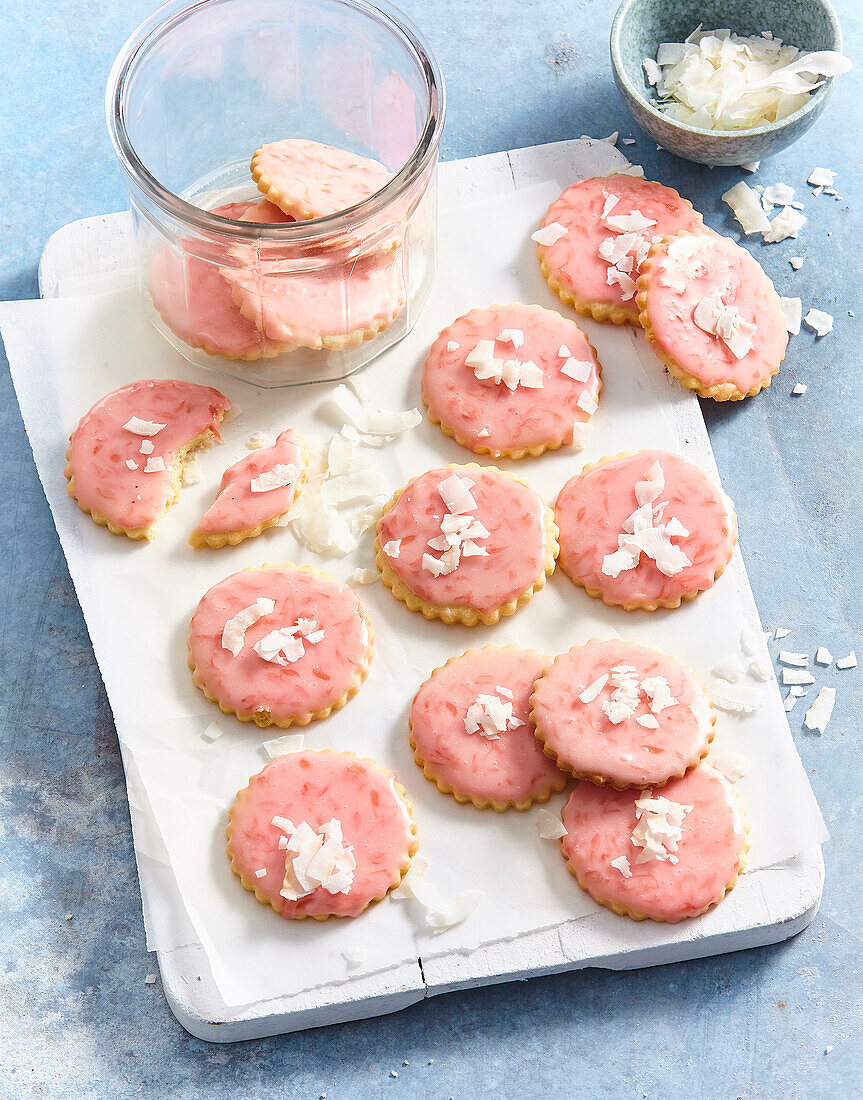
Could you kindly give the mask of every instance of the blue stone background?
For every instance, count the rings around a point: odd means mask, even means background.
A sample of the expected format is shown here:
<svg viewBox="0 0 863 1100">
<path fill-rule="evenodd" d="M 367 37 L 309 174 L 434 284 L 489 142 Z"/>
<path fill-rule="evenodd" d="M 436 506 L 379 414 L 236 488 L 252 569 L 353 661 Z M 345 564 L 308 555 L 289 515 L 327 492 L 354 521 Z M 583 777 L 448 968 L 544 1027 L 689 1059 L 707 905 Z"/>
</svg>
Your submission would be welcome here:
<svg viewBox="0 0 863 1100">
<path fill-rule="evenodd" d="M 802 705 L 792 714 L 792 730 L 831 831 L 823 905 L 809 930 L 782 945 L 632 973 L 588 971 L 444 996 L 381 1019 L 228 1047 L 211 1046 L 188 1036 L 173 1019 L 160 988 L 142 982 L 156 961 L 147 955 L 121 764 L 106 695 L 37 476 L 4 360 L 0 374 L 0 569 L 2 632 L 0 735 L 0 1096 L 175 1098 L 426 1097 L 843 1098 L 863 1096 L 861 804 L 861 673 L 828 671 L 822 679 L 840 688 L 833 721 L 823 738 L 802 732 Z M 793 627 L 793 648 L 811 652 L 822 642 L 837 655 L 860 643 L 861 599 L 861 260 L 863 193 L 859 131 L 863 98 L 863 10 L 857 0 L 836 4 L 855 69 L 840 79 L 822 120 L 797 145 L 765 163 L 751 182 L 786 181 L 800 190 L 809 220 L 798 241 L 769 246 L 747 242 L 781 290 L 836 315 L 835 332 L 819 341 L 808 331 L 792 340 L 784 369 L 769 391 L 746 403 L 703 408 L 724 483 L 738 506 L 743 552 L 765 625 Z M 449 114 L 442 152 L 450 158 L 615 130 L 639 140 L 625 150 L 654 177 L 682 190 L 720 232 L 736 232 L 719 196 L 742 173 L 687 164 L 655 148 L 629 121 L 612 82 L 606 41 L 615 5 L 607 0 L 401 0 L 439 55 L 448 82 Z M 145 0 L 5 0 L 0 9 L 0 298 L 35 297 L 37 260 L 50 232 L 72 220 L 125 207 L 103 120 L 103 87 L 115 52 L 153 5 Z M 805 179 L 815 164 L 835 169 L 842 201 L 808 198 Z M 810 386 L 802 399 L 788 396 L 798 378 Z M 786 261 L 796 253 L 807 259 L 796 275 Z"/>
</svg>

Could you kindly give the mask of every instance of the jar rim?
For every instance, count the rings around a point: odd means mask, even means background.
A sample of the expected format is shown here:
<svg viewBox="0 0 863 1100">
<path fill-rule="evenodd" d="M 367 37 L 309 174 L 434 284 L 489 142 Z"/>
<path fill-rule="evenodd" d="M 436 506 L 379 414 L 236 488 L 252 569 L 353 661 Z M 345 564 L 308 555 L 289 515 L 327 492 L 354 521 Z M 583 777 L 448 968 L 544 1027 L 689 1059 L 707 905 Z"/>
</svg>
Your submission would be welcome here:
<svg viewBox="0 0 863 1100">
<path fill-rule="evenodd" d="M 382 24 L 408 48 L 425 77 L 427 95 L 425 123 L 414 150 L 402 166 L 380 190 L 345 210 L 318 218 L 273 225 L 252 222 L 241 223 L 200 208 L 177 195 L 159 181 L 139 157 L 129 137 L 125 122 L 125 89 L 139 56 L 196 11 L 232 2 L 228 0 L 168 0 L 134 30 L 115 59 L 107 84 L 105 105 L 108 130 L 116 154 L 124 171 L 165 213 L 204 233 L 213 232 L 238 238 L 300 243 L 351 230 L 381 211 L 398 198 L 425 170 L 431 160 L 437 155 L 446 109 L 444 80 L 438 61 L 423 35 L 399 9 L 385 0 L 333 0 L 337 4 L 360 12 Z"/>
</svg>

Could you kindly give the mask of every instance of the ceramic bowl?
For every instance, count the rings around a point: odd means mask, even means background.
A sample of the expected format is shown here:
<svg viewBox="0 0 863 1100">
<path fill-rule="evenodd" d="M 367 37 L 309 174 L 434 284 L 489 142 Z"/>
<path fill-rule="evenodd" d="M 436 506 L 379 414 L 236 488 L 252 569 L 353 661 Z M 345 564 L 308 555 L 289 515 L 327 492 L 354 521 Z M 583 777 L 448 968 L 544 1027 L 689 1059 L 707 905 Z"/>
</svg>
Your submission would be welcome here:
<svg viewBox="0 0 863 1100">
<path fill-rule="evenodd" d="M 625 103 L 639 126 L 665 149 L 685 159 L 712 165 L 738 165 L 770 156 L 794 142 L 814 123 L 824 108 L 835 78 L 828 78 L 803 107 L 781 121 L 762 127 L 736 131 L 715 131 L 693 127 L 668 118 L 654 105 L 655 93 L 647 82 L 642 63 L 646 57 L 655 58 L 661 42 L 682 42 L 700 23 L 705 29 L 728 28 L 739 35 L 752 35 L 768 30 L 787 43 L 806 51 L 842 49 L 841 31 L 833 9 L 826 0 L 678 0 L 623 0 L 613 21 L 610 44 L 614 77 Z"/>
</svg>

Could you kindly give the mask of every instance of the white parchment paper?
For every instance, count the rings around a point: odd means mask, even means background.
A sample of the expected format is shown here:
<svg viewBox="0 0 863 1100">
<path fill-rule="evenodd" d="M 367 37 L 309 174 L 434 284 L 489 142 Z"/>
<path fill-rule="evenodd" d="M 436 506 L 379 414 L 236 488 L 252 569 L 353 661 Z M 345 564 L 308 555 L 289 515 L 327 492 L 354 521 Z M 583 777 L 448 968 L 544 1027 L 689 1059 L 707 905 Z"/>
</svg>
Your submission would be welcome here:
<svg viewBox="0 0 863 1100">
<path fill-rule="evenodd" d="M 740 629 L 761 630 L 739 553 L 714 589 L 673 612 L 628 615 L 589 598 L 559 571 L 526 608 L 492 628 L 447 627 L 412 614 L 379 584 L 357 589 L 375 626 L 376 650 L 371 678 L 346 709 L 306 729 L 306 746 L 352 749 L 396 771 L 409 793 L 431 877 L 447 898 L 469 888 L 485 891 L 483 903 L 462 925 L 433 937 L 414 902 L 386 900 L 352 922 L 284 922 L 242 890 L 224 855 L 224 817 L 237 789 L 267 762 L 260 744 L 280 731 L 264 732 L 220 714 L 193 685 L 186 664 L 187 623 L 203 591 L 232 571 L 270 560 L 314 564 L 347 581 L 356 567 L 373 567 L 372 531 L 352 555 L 328 560 L 305 550 L 285 528 L 216 552 L 191 550 L 186 535 L 212 499 L 224 468 L 246 453 L 243 441 L 258 430 L 271 438 L 287 426 L 326 439 L 342 425 L 331 400 L 332 384 L 269 392 L 200 372 L 176 354 L 145 321 L 133 290 L 80 298 L 0 304 L 0 323 L 25 423 L 108 691 L 127 769 L 150 945 L 165 950 L 198 939 L 207 953 L 220 994 L 228 1005 L 246 1004 L 392 967 L 410 959 L 471 948 L 560 923 L 598 909 L 566 872 L 556 843 L 538 839 L 533 813 L 500 815 L 459 806 L 423 779 L 407 741 L 407 713 L 414 691 L 433 669 L 471 645 L 515 643 L 554 653 L 595 636 L 617 636 L 674 651 L 706 679 L 717 661 L 739 651 Z M 135 378 L 163 376 L 208 382 L 221 388 L 243 412 L 224 427 L 225 444 L 201 455 L 203 481 L 185 489 L 150 546 L 114 537 L 85 517 L 65 492 L 64 451 L 79 417 L 103 394 Z M 559 185 L 536 183 L 536 165 L 521 174 L 528 184 L 507 195 L 443 211 L 438 284 L 414 332 L 362 372 L 374 401 L 391 409 L 420 405 L 419 373 L 426 350 L 442 326 L 470 307 L 515 299 L 560 307 L 540 276 L 530 236 Z M 695 398 L 668 379 L 640 336 L 632 330 L 580 321 L 600 354 L 604 386 L 587 447 L 579 456 L 565 450 L 505 466 L 526 477 L 551 503 L 563 482 L 585 463 L 626 448 L 667 447 L 712 467 L 704 433 L 685 430 L 700 416 Z M 776 682 L 756 686 L 764 701 L 749 719 L 721 715 L 717 743 L 744 754 L 750 766 L 739 786 L 752 826 L 751 870 L 784 860 L 826 839 L 826 830 L 792 741 Z M 389 448 L 365 452 L 392 490 L 429 466 L 474 459 L 426 421 Z M 359 944 L 367 949 L 364 966 L 350 971 L 341 952 Z M 226 733 L 209 744 L 199 734 L 215 718 Z M 597 158 L 586 149 L 578 166 L 589 174 Z M 563 171 L 543 163 L 544 176 Z"/>
</svg>

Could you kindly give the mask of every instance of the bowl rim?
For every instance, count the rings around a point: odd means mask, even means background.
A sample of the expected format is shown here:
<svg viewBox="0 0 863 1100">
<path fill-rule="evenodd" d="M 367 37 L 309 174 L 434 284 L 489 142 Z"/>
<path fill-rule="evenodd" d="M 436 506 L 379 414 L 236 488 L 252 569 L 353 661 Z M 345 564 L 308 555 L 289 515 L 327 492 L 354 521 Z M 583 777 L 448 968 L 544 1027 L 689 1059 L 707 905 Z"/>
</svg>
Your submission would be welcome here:
<svg viewBox="0 0 863 1100">
<path fill-rule="evenodd" d="M 764 126 L 737 130 L 718 130 L 695 127 L 672 118 L 657 109 L 629 77 L 620 55 L 620 39 L 623 25 L 632 8 L 643 0 L 622 0 L 613 19 L 610 36 L 610 50 L 614 73 L 626 90 L 654 119 L 682 132 L 713 138 L 719 141 L 757 137 L 778 132 L 809 114 L 826 98 L 832 88 L 835 77 L 827 77 L 821 87 L 811 94 L 809 101 L 792 114 L 781 120 Z M 825 13 L 832 30 L 834 43 L 829 49 L 842 52 L 842 36 L 839 21 L 829 0 L 815 0 Z"/>
<path fill-rule="evenodd" d="M 382 24 L 406 46 L 424 75 L 427 89 L 426 120 L 413 151 L 401 167 L 381 189 L 360 202 L 339 212 L 322 217 L 279 224 L 242 222 L 214 214 L 183 199 L 161 183 L 138 156 L 125 126 L 124 93 L 131 71 L 142 52 L 158 44 L 159 39 L 201 9 L 227 4 L 232 0 L 167 0 L 133 31 L 118 53 L 107 81 L 105 99 L 106 120 L 112 144 L 123 171 L 164 213 L 201 232 L 247 239 L 300 243 L 315 241 L 326 235 L 341 233 L 356 227 L 400 197 L 409 186 L 422 176 L 431 161 L 437 156 L 446 113 L 446 95 L 443 75 L 436 57 L 427 40 L 407 16 L 387 0 L 333 0 L 334 4 L 354 9 Z"/>
</svg>

